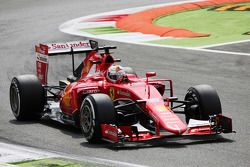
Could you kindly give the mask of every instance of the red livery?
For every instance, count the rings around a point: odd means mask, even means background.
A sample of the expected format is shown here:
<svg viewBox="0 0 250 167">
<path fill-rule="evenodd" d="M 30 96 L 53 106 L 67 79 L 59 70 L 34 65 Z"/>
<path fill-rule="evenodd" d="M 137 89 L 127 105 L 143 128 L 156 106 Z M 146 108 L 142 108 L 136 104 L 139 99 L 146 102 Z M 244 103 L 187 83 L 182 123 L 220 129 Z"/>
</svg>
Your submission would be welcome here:
<svg viewBox="0 0 250 167">
<path fill-rule="evenodd" d="M 117 48 L 113 46 L 105 46 L 99 47 L 97 41 L 77 41 L 65 43 L 41 44 L 36 47 L 36 59 L 37 76 L 31 75 L 22 75 L 13 78 L 10 88 L 10 102 L 13 113 L 17 120 L 25 120 L 47 118 L 66 124 L 71 124 L 81 128 L 83 134 L 89 142 L 96 142 L 102 139 L 117 143 L 127 141 L 136 141 L 153 139 L 174 136 L 199 135 L 206 135 L 232 132 L 232 120 L 222 115 L 221 103 L 216 91 L 210 85 L 198 85 L 189 88 L 184 100 L 178 100 L 178 98 L 173 96 L 173 89 L 172 80 L 168 79 L 153 79 L 152 77 L 156 76 L 156 72 L 146 72 L 145 78 L 140 78 L 131 67 L 124 67 L 118 64 L 121 59 L 116 59 L 110 54 L 110 50 Z M 64 54 L 72 55 L 72 61 L 73 75 L 71 75 L 65 80 L 60 80 L 58 85 L 48 85 L 47 74 L 49 61 L 49 57 Z M 74 67 L 76 54 L 80 54 L 86 57 L 77 68 Z M 185 114 L 186 122 L 182 121 L 176 114 Z"/>
</svg>

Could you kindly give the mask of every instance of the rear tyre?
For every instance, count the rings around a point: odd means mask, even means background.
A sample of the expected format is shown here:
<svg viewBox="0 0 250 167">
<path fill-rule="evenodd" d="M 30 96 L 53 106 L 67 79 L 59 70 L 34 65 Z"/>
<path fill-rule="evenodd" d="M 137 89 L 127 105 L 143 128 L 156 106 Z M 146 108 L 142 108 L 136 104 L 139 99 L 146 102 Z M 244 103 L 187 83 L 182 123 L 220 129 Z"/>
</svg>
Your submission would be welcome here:
<svg viewBox="0 0 250 167">
<path fill-rule="evenodd" d="M 20 75 L 22 76 L 14 77 L 12 80 L 9 93 L 10 93 L 10 103 L 12 111 L 16 119 L 21 121 L 38 119 L 41 118 L 41 112 L 42 112 L 44 108 L 45 100 L 44 89 L 37 77 L 33 75 Z"/>
<path fill-rule="evenodd" d="M 185 109 L 186 121 L 188 124 L 190 119 L 204 120 L 208 120 L 209 119 L 209 115 L 217 115 L 221 113 L 222 113 L 221 105 L 219 97 L 215 89 L 208 85 L 198 85 L 188 89 L 188 92 L 185 97 L 185 101 L 189 101 L 191 102 L 190 105 L 186 105 Z"/>
<path fill-rule="evenodd" d="M 91 94 L 86 97 L 82 103 L 80 110 L 80 126 L 83 134 L 89 143 L 99 143 L 102 137 L 101 124 L 115 124 L 116 120 L 116 116 L 114 107 L 113 102 L 108 95 L 104 94 Z"/>
</svg>

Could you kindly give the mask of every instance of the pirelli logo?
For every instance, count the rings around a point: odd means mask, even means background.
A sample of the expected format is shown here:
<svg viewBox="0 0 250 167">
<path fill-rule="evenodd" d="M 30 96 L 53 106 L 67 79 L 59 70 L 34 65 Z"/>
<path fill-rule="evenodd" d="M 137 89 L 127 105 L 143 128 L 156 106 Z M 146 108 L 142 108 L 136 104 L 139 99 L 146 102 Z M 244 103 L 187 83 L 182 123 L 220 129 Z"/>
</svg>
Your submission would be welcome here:
<svg viewBox="0 0 250 167">
<path fill-rule="evenodd" d="M 209 10 L 218 11 L 250 11 L 250 5 L 243 5 L 235 4 L 233 5 L 219 6 L 215 7 Z"/>
</svg>

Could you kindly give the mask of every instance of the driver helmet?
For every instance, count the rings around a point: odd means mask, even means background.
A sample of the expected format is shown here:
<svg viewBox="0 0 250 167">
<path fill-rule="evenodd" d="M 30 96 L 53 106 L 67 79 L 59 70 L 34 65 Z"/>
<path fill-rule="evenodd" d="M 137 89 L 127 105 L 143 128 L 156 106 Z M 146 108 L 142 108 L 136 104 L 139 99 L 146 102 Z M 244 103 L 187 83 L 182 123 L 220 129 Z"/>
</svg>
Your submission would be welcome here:
<svg viewBox="0 0 250 167">
<path fill-rule="evenodd" d="M 116 82 L 116 81 L 125 77 L 126 75 L 125 71 L 123 67 L 119 65 L 111 65 L 113 66 L 109 67 L 107 74 L 107 76 L 112 82 Z"/>
</svg>

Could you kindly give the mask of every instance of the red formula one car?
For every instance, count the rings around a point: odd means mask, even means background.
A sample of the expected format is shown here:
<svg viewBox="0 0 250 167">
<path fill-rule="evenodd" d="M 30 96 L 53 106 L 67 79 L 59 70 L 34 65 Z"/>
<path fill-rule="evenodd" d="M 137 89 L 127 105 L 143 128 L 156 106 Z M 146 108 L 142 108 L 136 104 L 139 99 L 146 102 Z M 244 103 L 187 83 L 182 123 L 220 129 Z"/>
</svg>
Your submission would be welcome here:
<svg viewBox="0 0 250 167">
<path fill-rule="evenodd" d="M 125 141 L 139 141 L 174 136 L 207 135 L 232 132 L 232 122 L 230 118 L 223 116 L 220 101 L 216 91 L 210 85 L 199 85 L 189 88 L 183 101 L 178 100 L 178 98 L 173 96 L 173 89 L 172 80 L 168 79 L 151 79 L 157 74 L 154 72 L 146 72 L 146 78 L 140 78 L 132 68 L 116 65 L 120 60 L 115 58 L 110 54 L 110 50 L 117 48 L 112 46 L 107 46 L 99 47 L 97 42 L 91 41 L 80 41 L 64 43 L 42 44 L 36 46 L 36 59 L 37 76 L 33 75 L 22 75 L 13 78 L 10 87 L 10 102 L 13 113 L 17 120 L 23 120 L 38 119 L 45 117 L 67 124 L 72 124 L 81 128 L 83 134 L 89 142 L 96 142 L 102 139 L 117 143 Z M 73 75 L 69 76 L 66 81 L 61 80 L 57 86 L 51 86 L 47 84 L 48 58 L 52 56 L 62 55 L 67 54 L 72 55 Z M 80 54 L 85 55 L 85 58 L 77 68 L 74 67 L 75 61 L 75 55 Z M 185 124 L 176 114 L 185 114 L 186 120 Z"/>
</svg>

